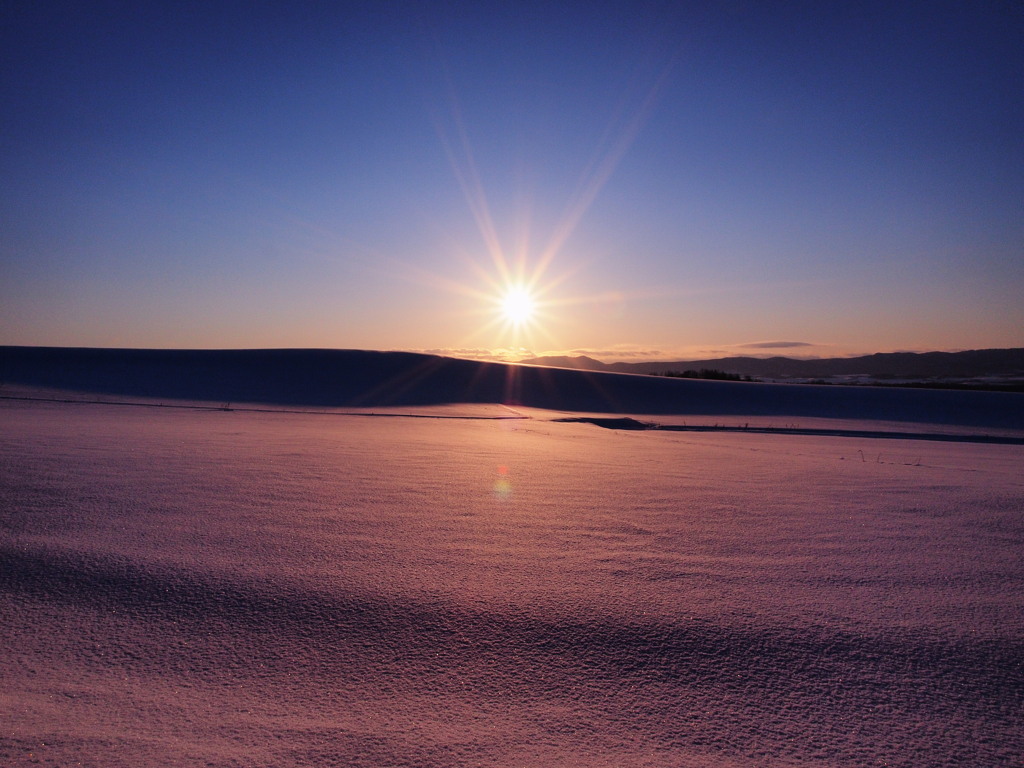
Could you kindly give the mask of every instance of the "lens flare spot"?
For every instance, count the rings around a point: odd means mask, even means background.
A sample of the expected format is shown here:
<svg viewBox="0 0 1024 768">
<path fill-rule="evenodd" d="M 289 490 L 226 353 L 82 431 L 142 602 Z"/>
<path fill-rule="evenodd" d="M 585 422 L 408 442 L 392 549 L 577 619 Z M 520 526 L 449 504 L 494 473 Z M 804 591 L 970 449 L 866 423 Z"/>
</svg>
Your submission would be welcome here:
<svg viewBox="0 0 1024 768">
<path fill-rule="evenodd" d="M 497 469 L 497 478 L 494 484 L 494 493 L 496 498 L 500 500 L 507 500 L 511 494 L 511 483 L 508 477 L 508 470 L 506 466 L 500 465 Z"/>
</svg>

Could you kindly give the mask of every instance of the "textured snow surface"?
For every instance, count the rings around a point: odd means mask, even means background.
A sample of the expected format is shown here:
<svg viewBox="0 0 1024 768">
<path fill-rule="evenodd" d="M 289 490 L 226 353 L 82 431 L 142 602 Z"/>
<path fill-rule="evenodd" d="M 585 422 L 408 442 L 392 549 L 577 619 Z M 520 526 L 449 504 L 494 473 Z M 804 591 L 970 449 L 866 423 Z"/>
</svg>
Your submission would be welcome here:
<svg viewBox="0 0 1024 768">
<path fill-rule="evenodd" d="M 207 411 L 0 400 L 0 766 L 153 766 L 573 766 L 603 768 L 714 766 L 1018 766 L 1024 764 L 1024 446 L 790 435 L 613 431 L 582 423 L 478 418 L 508 411 L 476 405 L 466 420 Z"/>
</svg>

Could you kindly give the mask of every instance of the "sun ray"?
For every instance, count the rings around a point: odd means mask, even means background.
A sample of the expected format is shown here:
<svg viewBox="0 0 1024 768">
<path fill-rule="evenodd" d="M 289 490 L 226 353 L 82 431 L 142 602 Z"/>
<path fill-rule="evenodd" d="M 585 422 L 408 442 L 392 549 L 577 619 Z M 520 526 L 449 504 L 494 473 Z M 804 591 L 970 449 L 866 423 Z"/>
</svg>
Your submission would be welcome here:
<svg viewBox="0 0 1024 768">
<path fill-rule="evenodd" d="M 547 246 L 541 254 L 538 269 L 543 272 L 560 251 L 565 242 L 576 228 L 633 143 L 653 111 L 660 93 L 673 67 L 673 62 L 669 62 L 647 94 L 634 115 L 627 122 L 607 153 L 590 163 L 583 173 L 578 190 L 564 214 L 560 223 Z"/>
<path fill-rule="evenodd" d="M 542 234 L 531 230 L 531 200 L 520 199 L 515 209 L 496 219 L 486 189 L 454 81 L 441 51 L 436 51 L 445 84 L 441 110 L 435 114 L 435 129 L 448 162 L 482 242 L 483 250 L 474 250 L 462 242 L 452 242 L 451 253 L 466 264 L 470 277 L 467 282 L 418 270 L 423 281 L 477 302 L 477 307 L 466 312 L 476 319 L 462 345 L 482 342 L 491 348 L 520 349 L 544 338 L 556 347 L 561 345 L 552 330 L 565 322 L 559 318 L 558 309 L 583 304 L 621 303 L 624 295 L 619 291 L 587 296 L 564 295 L 563 286 L 581 267 L 581 263 L 566 270 L 562 250 L 635 141 L 651 114 L 673 66 L 671 61 L 646 89 L 639 89 L 639 103 L 625 95 L 595 149 L 592 159 L 584 165 L 576 186 L 553 225 Z M 501 221 L 512 220 L 512 233 L 503 231 Z M 563 268 L 551 270 L 557 260 Z"/>
<path fill-rule="evenodd" d="M 493 265 L 503 281 L 508 282 L 510 270 L 490 209 L 466 129 L 459 100 L 450 75 L 445 67 L 446 90 L 451 112 L 451 118 L 455 128 L 464 164 L 460 162 L 458 154 L 438 121 L 436 125 L 436 131 L 444 149 L 453 172 L 459 184 L 471 213 L 483 238 Z"/>
</svg>

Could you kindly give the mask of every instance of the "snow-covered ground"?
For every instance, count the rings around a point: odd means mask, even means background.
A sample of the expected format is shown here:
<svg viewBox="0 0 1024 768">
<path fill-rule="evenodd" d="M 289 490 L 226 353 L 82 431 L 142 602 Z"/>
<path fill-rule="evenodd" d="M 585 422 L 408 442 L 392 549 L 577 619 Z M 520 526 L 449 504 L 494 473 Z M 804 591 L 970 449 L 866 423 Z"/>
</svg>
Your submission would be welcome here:
<svg viewBox="0 0 1024 768">
<path fill-rule="evenodd" d="M 388 410 L 377 416 L 204 410 L 0 399 L 0 766 L 366 766 L 576 766 L 587 768 L 718 766 L 1020 766 L 1024 758 L 1024 445 L 732 432 L 620 431 L 552 420 L 565 414 L 509 408 L 483 405 Z"/>
</svg>

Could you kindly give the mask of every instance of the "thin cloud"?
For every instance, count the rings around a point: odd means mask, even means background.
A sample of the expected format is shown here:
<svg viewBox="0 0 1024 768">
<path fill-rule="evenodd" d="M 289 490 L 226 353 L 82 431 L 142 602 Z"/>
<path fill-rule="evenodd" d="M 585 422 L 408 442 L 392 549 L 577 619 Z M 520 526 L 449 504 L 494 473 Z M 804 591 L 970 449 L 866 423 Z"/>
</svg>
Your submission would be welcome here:
<svg viewBox="0 0 1024 768">
<path fill-rule="evenodd" d="M 609 348 L 576 348 L 568 350 L 550 350 L 543 352 L 543 356 L 584 356 L 600 360 L 604 362 L 627 361 L 642 361 L 664 359 L 665 352 L 656 348 L 622 345 Z"/>
<path fill-rule="evenodd" d="M 733 345 L 740 348 L 771 349 L 782 348 L 816 347 L 821 345 L 806 342 L 794 341 L 767 341 L 765 342 L 756 342 Z"/>
<path fill-rule="evenodd" d="M 410 349 L 406 351 L 488 362 L 513 362 L 542 357 L 574 357 L 585 356 L 605 363 L 626 362 L 671 362 L 706 361 L 738 356 L 770 356 L 774 350 L 800 350 L 802 359 L 836 355 L 837 350 L 831 345 L 797 341 L 766 341 L 741 343 L 731 345 L 678 347 L 669 349 L 639 345 L 615 345 L 608 347 L 534 350 L 526 347 L 492 348 L 480 347 L 450 347 L 423 349 Z"/>
<path fill-rule="evenodd" d="M 513 362 L 523 359 L 537 356 L 535 352 L 526 348 L 499 348 L 495 349 L 470 347 L 471 348 L 440 348 L 405 350 L 409 352 L 491 362 Z"/>
</svg>

